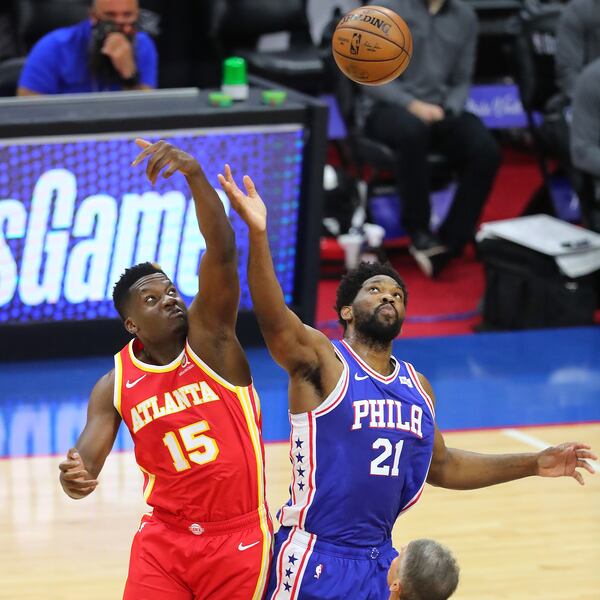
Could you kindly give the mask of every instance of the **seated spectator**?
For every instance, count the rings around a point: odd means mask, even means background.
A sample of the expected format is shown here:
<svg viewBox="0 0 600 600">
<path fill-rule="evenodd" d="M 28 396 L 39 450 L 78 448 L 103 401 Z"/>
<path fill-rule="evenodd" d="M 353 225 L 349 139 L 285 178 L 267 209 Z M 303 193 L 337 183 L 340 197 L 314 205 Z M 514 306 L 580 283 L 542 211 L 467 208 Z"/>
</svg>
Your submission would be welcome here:
<svg viewBox="0 0 600 600">
<path fill-rule="evenodd" d="M 600 0 L 572 0 L 565 7 L 560 20 L 557 32 L 556 67 L 556 73 L 557 83 L 562 93 L 568 101 L 572 102 L 576 79 L 585 66 L 600 56 Z"/>
<path fill-rule="evenodd" d="M 594 231 L 600 232 L 600 58 L 598 58 L 586 67 L 577 79 L 573 95 L 571 133 L 570 137 L 572 161 L 575 168 L 582 172 L 584 180 L 580 197 L 583 220 L 583 224 Z"/>
<path fill-rule="evenodd" d="M 385 6 L 402 16 L 410 28 L 413 38 L 413 56 L 403 76 L 386 85 L 363 87 L 362 111 L 365 116 L 365 133 L 393 148 L 399 156 L 397 167 L 399 190 L 402 201 L 403 223 L 411 239 L 410 251 L 426 275 L 435 277 L 451 258 L 461 254 L 465 246 L 473 237 L 477 222 L 489 193 L 500 162 L 500 152 L 495 139 L 478 118 L 465 110 L 473 73 L 477 33 L 477 19 L 473 10 L 460 0 L 375 0 L 373 4 Z M 458 174 L 458 186 L 449 213 L 435 236 L 430 229 L 430 180 L 427 156 L 432 151 L 445 155 Z"/>
<path fill-rule="evenodd" d="M 137 0 L 95 0 L 90 11 L 90 18 L 73 26 L 61 28 L 47 34 L 36 43 L 28 57 L 20 78 L 17 92 L 18 96 L 128 90 L 145 90 L 155 88 L 157 81 L 157 52 L 153 41 L 147 34 L 136 30 L 139 8 Z"/>
<path fill-rule="evenodd" d="M 391 564 L 388 574 L 388 582 L 390 593 L 389 600 L 445 600 L 453 594 L 458 584 L 459 576 L 459 568 L 451 552 L 446 548 L 433 540 L 425 539 L 418 539 L 401 548 L 399 554 Z"/>
<path fill-rule="evenodd" d="M 13 21 L 11 7 L 9 3 L 3 3 L 0 7 L 0 60 L 13 57 L 17 55 L 16 41 L 14 35 L 15 26 Z"/>
<path fill-rule="evenodd" d="M 556 37 L 555 72 L 559 94 L 549 100 L 542 128 L 545 143 L 552 152 L 557 157 L 562 168 L 577 188 L 577 177 L 573 175 L 572 162 L 569 147 L 569 129 L 568 120 L 565 116 L 572 102 L 576 79 L 584 67 L 596 58 L 600 57 L 600 0 L 572 0 L 564 8 L 559 21 Z"/>
</svg>

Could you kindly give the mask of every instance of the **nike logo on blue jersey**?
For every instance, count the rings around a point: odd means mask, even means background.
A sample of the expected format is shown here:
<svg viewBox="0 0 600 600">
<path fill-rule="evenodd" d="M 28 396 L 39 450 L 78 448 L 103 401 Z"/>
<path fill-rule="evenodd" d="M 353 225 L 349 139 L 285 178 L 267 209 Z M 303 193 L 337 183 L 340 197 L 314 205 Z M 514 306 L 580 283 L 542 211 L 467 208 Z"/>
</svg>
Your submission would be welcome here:
<svg viewBox="0 0 600 600">
<path fill-rule="evenodd" d="M 355 373 L 355 380 L 360 381 L 368 378 L 369 376 L 370 375 L 359 376 L 358 373 Z"/>
</svg>

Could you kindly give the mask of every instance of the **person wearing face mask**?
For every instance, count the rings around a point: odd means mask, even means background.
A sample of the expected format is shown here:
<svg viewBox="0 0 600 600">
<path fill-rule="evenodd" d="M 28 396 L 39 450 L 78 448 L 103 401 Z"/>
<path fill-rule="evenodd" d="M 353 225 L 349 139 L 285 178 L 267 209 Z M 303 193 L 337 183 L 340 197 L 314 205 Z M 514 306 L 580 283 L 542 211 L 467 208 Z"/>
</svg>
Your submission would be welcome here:
<svg viewBox="0 0 600 600">
<path fill-rule="evenodd" d="M 139 7 L 137 0 L 94 0 L 89 18 L 75 25 L 54 30 L 40 39 L 30 52 L 20 78 L 17 91 L 18 96 L 129 90 L 145 90 L 157 88 L 157 52 L 154 43 L 148 34 L 137 30 Z"/>
</svg>

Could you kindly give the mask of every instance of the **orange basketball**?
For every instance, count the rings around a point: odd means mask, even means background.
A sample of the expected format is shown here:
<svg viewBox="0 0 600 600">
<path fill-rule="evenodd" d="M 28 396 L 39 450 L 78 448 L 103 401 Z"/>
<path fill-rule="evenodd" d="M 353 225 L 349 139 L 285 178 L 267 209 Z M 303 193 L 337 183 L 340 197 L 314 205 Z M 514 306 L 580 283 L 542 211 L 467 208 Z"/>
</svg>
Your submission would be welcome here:
<svg viewBox="0 0 600 600">
<path fill-rule="evenodd" d="M 336 64 L 347 77 L 356 82 L 367 85 L 382 85 L 394 79 L 402 73 L 408 65 L 412 54 L 412 38 L 409 28 L 403 19 L 390 9 L 383 7 L 369 5 L 352 10 L 342 18 L 335 29 L 332 41 L 332 51 Z"/>
</svg>

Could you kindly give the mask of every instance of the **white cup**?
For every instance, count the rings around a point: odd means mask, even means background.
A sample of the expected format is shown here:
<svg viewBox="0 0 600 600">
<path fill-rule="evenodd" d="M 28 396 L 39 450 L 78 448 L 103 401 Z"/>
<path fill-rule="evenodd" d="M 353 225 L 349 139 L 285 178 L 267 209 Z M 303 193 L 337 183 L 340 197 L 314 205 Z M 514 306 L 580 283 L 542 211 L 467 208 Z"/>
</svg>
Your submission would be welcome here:
<svg viewBox="0 0 600 600">
<path fill-rule="evenodd" d="M 338 236 L 337 240 L 344 250 L 345 254 L 345 265 L 348 270 L 355 268 L 358 265 L 360 257 L 360 253 L 364 239 L 363 235 L 355 233 L 349 233 Z"/>
</svg>

